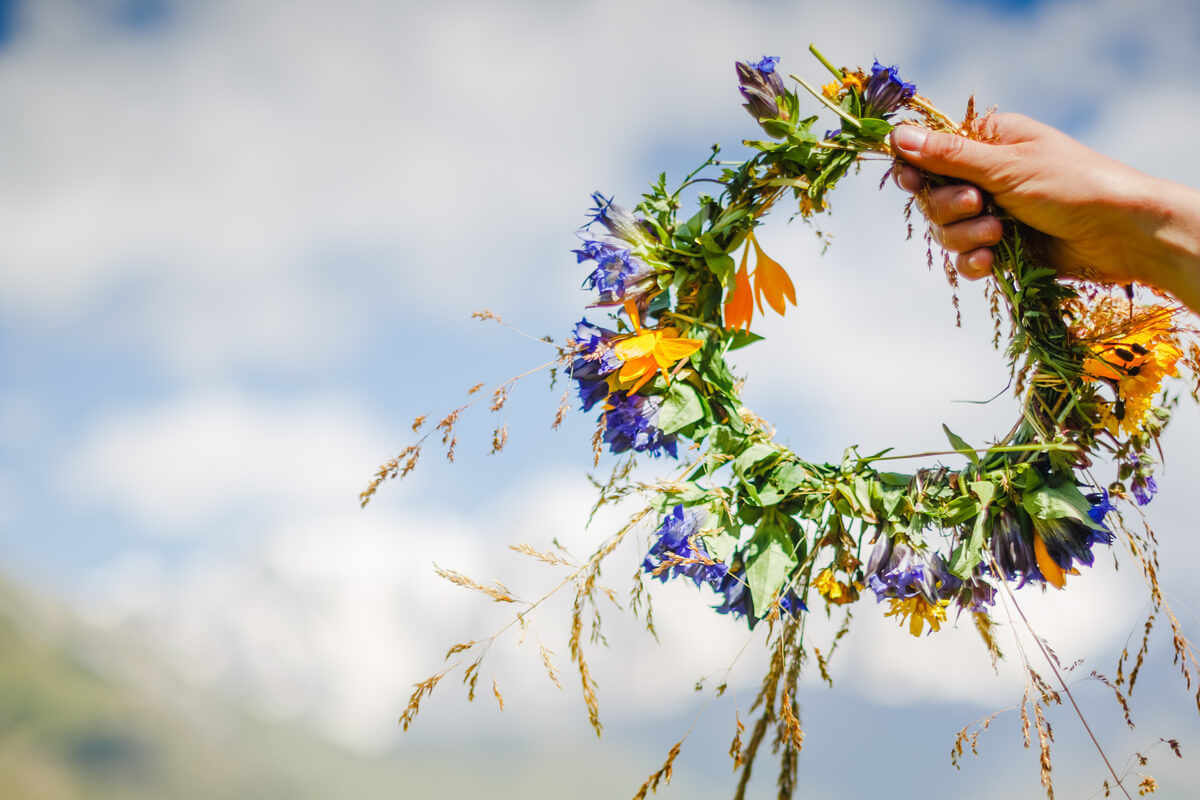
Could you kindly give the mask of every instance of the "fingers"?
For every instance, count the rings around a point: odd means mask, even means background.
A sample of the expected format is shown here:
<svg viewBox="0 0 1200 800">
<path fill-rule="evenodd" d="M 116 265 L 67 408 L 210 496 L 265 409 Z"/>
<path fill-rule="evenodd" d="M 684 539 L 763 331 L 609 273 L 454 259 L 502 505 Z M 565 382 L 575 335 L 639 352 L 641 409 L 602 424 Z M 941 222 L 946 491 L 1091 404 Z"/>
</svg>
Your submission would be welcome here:
<svg viewBox="0 0 1200 800">
<path fill-rule="evenodd" d="M 903 166 L 896 169 L 894 179 L 897 185 L 904 190 L 917 195 L 921 209 L 930 222 L 930 230 L 935 240 L 946 250 L 958 253 L 955 266 L 964 278 L 975 280 L 990 274 L 994 260 L 990 246 L 998 244 L 1003 234 L 1003 226 L 994 216 L 982 216 L 983 196 L 978 188 L 970 185 L 955 185 L 926 189 L 920 171 L 912 167 Z"/>
<path fill-rule="evenodd" d="M 977 280 L 987 276 L 991 273 L 994 262 L 994 252 L 988 248 L 980 248 L 968 252 L 959 254 L 956 258 L 955 265 L 957 270 L 961 276 L 969 280 Z"/>
<path fill-rule="evenodd" d="M 978 216 L 963 221 L 945 225 L 931 224 L 930 229 L 935 240 L 946 250 L 958 253 L 967 253 L 980 247 L 989 247 L 999 243 L 1003 234 L 1003 226 L 997 218 L 990 216 Z"/>
<path fill-rule="evenodd" d="M 965 180 L 995 194 L 1007 188 L 998 182 L 997 176 L 1005 174 L 1010 155 L 1003 146 L 976 141 L 959 135 L 931 131 L 912 125 L 901 125 L 891 133 L 891 142 L 894 153 L 905 161 L 925 171 Z"/>
</svg>

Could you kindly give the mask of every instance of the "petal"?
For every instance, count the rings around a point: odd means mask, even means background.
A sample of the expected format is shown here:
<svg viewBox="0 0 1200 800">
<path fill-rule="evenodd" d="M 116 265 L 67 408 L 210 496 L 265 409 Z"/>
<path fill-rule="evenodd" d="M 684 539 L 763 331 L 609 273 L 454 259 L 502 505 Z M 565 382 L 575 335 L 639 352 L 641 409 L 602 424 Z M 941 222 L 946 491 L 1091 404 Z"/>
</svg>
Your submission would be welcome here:
<svg viewBox="0 0 1200 800">
<path fill-rule="evenodd" d="M 796 302 L 795 287 L 784 268 L 764 253 L 755 238 L 753 242 L 756 252 L 755 287 L 759 300 L 759 306 L 761 311 L 761 298 L 765 296 L 772 308 L 782 316 L 785 312 L 785 297 L 794 306 Z"/>
<path fill-rule="evenodd" d="M 656 341 L 658 337 L 657 332 L 651 331 L 619 341 L 614 344 L 614 351 L 618 358 L 624 361 L 628 361 L 644 357 L 654 352 Z"/>
<path fill-rule="evenodd" d="M 1059 589 L 1063 588 L 1066 582 L 1064 570 L 1057 564 L 1049 554 L 1044 542 L 1040 536 L 1034 536 L 1034 549 L 1038 567 L 1046 581 Z"/>
<path fill-rule="evenodd" d="M 669 366 L 682 359 L 689 356 L 698 350 L 703 344 L 700 340 L 681 338 L 663 338 L 658 341 L 654 351 L 655 358 L 659 365 L 664 367 Z"/>
<path fill-rule="evenodd" d="M 736 274 L 734 285 L 728 294 L 728 298 L 724 306 L 725 325 L 728 330 L 744 329 L 748 332 L 753 316 L 754 302 L 747 267 L 750 246 L 747 242 L 743 255 L 740 267 Z"/>
</svg>

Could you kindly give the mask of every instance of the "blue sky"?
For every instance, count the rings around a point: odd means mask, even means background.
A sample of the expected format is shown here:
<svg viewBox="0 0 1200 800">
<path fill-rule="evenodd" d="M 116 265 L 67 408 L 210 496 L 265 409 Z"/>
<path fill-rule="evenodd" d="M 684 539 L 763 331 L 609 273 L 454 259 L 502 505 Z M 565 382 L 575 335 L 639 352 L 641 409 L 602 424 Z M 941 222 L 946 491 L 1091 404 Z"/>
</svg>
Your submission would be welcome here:
<svg viewBox="0 0 1200 800">
<path fill-rule="evenodd" d="M 431 576 L 431 561 L 521 589 L 547 580 L 507 552 L 505 544 L 562 538 L 583 549 L 617 519 L 583 531 L 589 420 L 574 417 L 557 435 L 545 430 L 558 398 L 539 377 L 521 384 L 509 406 L 512 443 L 503 457 L 487 457 L 487 414 L 465 421 L 456 465 L 431 457 L 406 484 L 386 487 L 366 513 L 355 502 L 375 466 L 405 445 L 412 416 L 452 409 L 475 381 L 497 382 L 545 359 L 540 345 L 467 318 L 487 306 L 531 334 L 563 336 L 586 302 L 570 250 L 594 189 L 631 204 L 656 171 L 679 177 L 718 140 L 731 151 L 750 133 L 733 85 L 732 60 L 775 53 L 789 71 L 820 75 L 805 49 L 814 40 L 837 63 L 895 62 L 935 102 L 956 114 L 968 95 L 1040 118 L 1144 170 L 1200 186 L 1188 132 L 1200 124 L 1190 56 L 1200 41 L 1200 14 L 1188 4 L 1054 3 L 856 3 L 853 10 L 772 3 L 455 3 L 43 2 L 0 5 L 0 213 L 7 222 L 0 249 L 0 560 L 7 575 L 69 602 L 95 624 L 145 634 L 186 677 L 363 748 L 402 746 L 394 721 L 412 683 L 435 669 L 448 640 L 487 633 L 501 618 Z M 869 166 L 835 195 L 828 256 L 803 225 L 771 225 L 764 241 L 802 286 L 799 313 L 763 327 L 770 340 L 743 359 L 749 401 L 799 453 L 824 460 L 852 443 L 917 451 L 939 442 L 942 421 L 978 442 L 1008 427 L 1014 408 L 951 403 L 995 395 L 1005 380 L 978 297 L 965 288 L 966 327 L 955 331 L 946 287 L 925 269 L 922 247 L 905 242 L 900 196 Z M 934 783 L 948 778 L 949 717 L 963 724 L 1020 693 L 1011 673 L 994 681 L 970 630 L 914 642 L 864 606 L 832 692 L 810 702 L 826 710 L 844 696 L 860 718 L 921 731 L 936 743 L 914 769 Z M 661 618 L 676 621 L 667 652 L 617 624 L 612 655 L 601 658 L 613 728 L 689 716 L 693 675 L 721 666 L 746 638 L 691 593 L 664 586 Z M 1067 592 L 1028 600 L 1059 649 L 1109 670 L 1143 603 L 1129 572 L 1100 567 Z M 575 697 L 548 692 L 527 653 L 511 645 L 495 656 L 525 715 L 445 704 L 421 734 L 440 743 L 468 724 L 484 739 L 582 729 Z M 1165 444 L 1164 492 L 1148 513 L 1163 542 L 1163 576 L 1185 606 L 1200 606 L 1187 565 L 1200 554 L 1188 515 L 1200 411 L 1185 404 Z M 1141 699 L 1160 732 L 1200 742 L 1200 727 L 1172 677 Z M 1007 752 L 982 770 L 1016 770 L 1036 781 L 1035 762 Z M 1089 754 L 1076 730 L 1059 740 L 1065 757 L 1086 765 Z M 1121 754 L 1161 733 L 1148 724 L 1129 740 L 1110 730 Z M 561 613 L 550 612 L 541 631 L 562 640 Z M 941 369 L 913 369 L 912 351 Z M 888 758 L 860 744 L 854 758 Z"/>
</svg>

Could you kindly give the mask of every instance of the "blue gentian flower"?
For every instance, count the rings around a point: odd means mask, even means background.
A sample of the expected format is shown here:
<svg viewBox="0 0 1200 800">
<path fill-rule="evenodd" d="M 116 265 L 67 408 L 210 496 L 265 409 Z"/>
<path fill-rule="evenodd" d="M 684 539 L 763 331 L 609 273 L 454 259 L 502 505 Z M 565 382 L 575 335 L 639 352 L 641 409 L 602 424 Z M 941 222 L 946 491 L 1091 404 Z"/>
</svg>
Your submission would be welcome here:
<svg viewBox="0 0 1200 800">
<path fill-rule="evenodd" d="M 793 618 L 797 617 L 799 613 L 808 611 L 808 608 L 801 597 L 795 593 L 794 589 L 789 589 L 780 600 L 780 606 L 782 610 Z"/>
<path fill-rule="evenodd" d="M 894 112 L 905 102 L 912 98 L 915 93 L 915 85 L 904 81 L 898 76 L 896 66 L 884 67 L 876 60 L 873 65 L 871 75 L 868 79 L 863 95 L 864 103 L 864 117 L 877 118 L 885 118 Z"/>
<path fill-rule="evenodd" d="M 769 75 L 775 72 L 775 69 L 780 60 L 780 57 L 772 56 L 763 56 L 761 60 L 752 65 L 756 70 L 765 75 Z"/>
<path fill-rule="evenodd" d="M 581 230 L 588 230 L 594 223 L 600 223 L 610 234 L 632 245 L 644 244 L 650 242 L 650 237 L 643 222 L 626 209 L 613 203 L 613 198 L 606 198 L 598 191 L 591 194 L 594 205 L 590 212 L 591 219 Z"/>
<path fill-rule="evenodd" d="M 1145 476 L 1135 475 L 1131 487 L 1134 496 L 1139 506 L 1144 506 L 1149 503 L 1158 492 L 1158 487 L 1155 478 L 1151 475 Z"/>
<path fill-rule="evenodd" d="M 996 589 L 984 579 L 978 566 L 974 573 L 969 580 L 963 582 L 958 594 L 960 611 L 965 607 L 976 613 L 983 612 L 994 605 Z"/>
<path fill-rule="evenodd" d="M 697 559 L 691 563 L 677 564 L 657 575 L 663 583 L 670 577 L 682 576 L 690 577 L 698 587 L 705 582 L 714 588 L 720 585 L 728 569 L 724 563 L 702 563 L 712 559 L 698 535 L 708 518 L 707 512 L 696 508 L 686 509 L 679 504 L 665 518 L 657 531 L 659 538 L 651 548 L 643 563 L 644 572 L 654 572 L 664 561 L 664 556 L 669 553 L 687 560 Z"/>
<path fill-rule="evenodd" d="M 919 552 L 904 542 L 896 543 L 885 535 L 881 535 L 873 550 L 867 565 L 866 575 L 868 586 L 875 592 L 878 602 L 888 598 L 900 599 L 919 596 L 931 603 L 954 596 L 962 586 L 962 581 L 951 573 L 941 556 L 936 553 Z"/>
<path fill-rule="evenodd" d="M 713 609 L 722 614 L 731 614 L 735 616 L 745 616 L 749 627 L 752 630 L 758 621 L 754 614 L 754 610 L 751 595 L 743 567 L 737 571 L 731 570 L 727 571 L 715 591 L 722 596 L 722 602 Z"/>
<path fill-rule="evenodd" d="M 1002 509 L 998 514 L 992 517 L 990 541 L 992 556 L 1001 573 L 1000 578 L 1011 581 L 1020 578 L 1018 589 L 1030 580 L 1042 581 L 1043 577 L 1038 567 L 1032 541 L 1032 531 L 1026 516 L 1012 509 Z"/>
<path fill-rule="evenodd" d="M 784 85 L 775 68 L 780 58 L 771 56 L 765 56 L 759 61 L 752 64 L 748 62 L 736 62 L 735 67 L 739 84 L 739 89 L 746 101 L 744 107 L 757 120 L 787 118 L 786 112 L 781 108 L 778 101 L 785 93 Z"/>
<path fill-rule="evenodd" d="M 576 381 L 583 410 L 588 411 L 597 403 L 606 399 L 610 393 L 607 376 L 621 366 L 622 362 L 615 354 L 610 343 L 617 333 L 592 324 L 584 318 L 576 325 L 572 338 L 578 349 L 571 365 L 571 378 Z"/>
<path fill-rule="evenodd" d="M 1099 492 L 1093 493 L 1086 496 L 1086 498 L 1092 505 L 1088 512 L 1089 518 L 1094 522 L 1098 524 L 1103 524 L 1104 518 L 1108 512 L 1115 510 L 1115 506 L 1110 500 L 1108 489 L 1102 487 Z"/>
<path fill-rule="evenodd" d="M 600 304 L 614 304 L 622 302 L 628 294 L 642 294 L 653 288 L 654 271 L 632 255 L 630 250 L 607 242 L 585 239 L 581 248 L 573 251 L 579 263 L 588 260 L 595 262 L 597 266 L 584 282 L 585 287 L 594 289 L 600 293 Z"/>
<path fill-rule="evenodd" d="M 609 444 L 611 453 L 620 453 L 629 450 L 648 453 L 656 457 L 665 452 L 673 457 L 677 456 L 675 434 L 665 435 L 656 425 L 661 408 L 662 400 L 659 396 L 628 395 L 624 392 L 616 392 L 609 398 L 609 406 L 605 413 L 605 429 L 603 440 Z"/>
</svg>

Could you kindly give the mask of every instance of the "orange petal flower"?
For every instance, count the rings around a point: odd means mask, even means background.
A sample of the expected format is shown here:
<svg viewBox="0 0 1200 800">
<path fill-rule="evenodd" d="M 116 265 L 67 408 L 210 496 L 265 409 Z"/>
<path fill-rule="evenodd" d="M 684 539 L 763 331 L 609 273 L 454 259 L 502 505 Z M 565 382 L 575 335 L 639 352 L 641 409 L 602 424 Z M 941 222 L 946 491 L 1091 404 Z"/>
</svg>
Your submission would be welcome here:
<svg viewBox="0 0 1200 800">
<path fill-rule="evenodd" d="M 1108 381 L 1115 385 L 1120 410 L 1119 415 L 1111 408 L 1100 422 L 1115 437 L 1122 431 L 1131 434 L 1136 431 L 1149 411 L 1165 377 L 1179 377 L 1178 363 L 1183 354 L 1173 329 L 1172 309 L 1165 307 L 1147 309 L 1131 322 L 1120 326 L 1125 329 L 1120 335 L 1093 342 L 1093 354 L 1083 364 L 1085 376 Z"/>
<path fill-rule="evenodd" d="M 785 312 L 785 299 L 795 306 L 796 296 L 794 285 L 784 268 L 765 254 L 752 234 L 748 238 L 756 250 L 756 266 L 754 274 L 756 299 L 760 312 L 763 311 L 762 301 L 764 297 L 773 309 L 782 316 Z"/>
<path fill-rule="evenodd" d="M 614 343 L 614 354 L 624 362 L 616 375 L 620 384 L 633 383 L 632 387 L 627 390 L 629 394 L 635 393 L 654 377 L 656 371 L 660 371 L 666 381 L 670 380 L 669 368 L 698 350 L 702 345 L 703 341 L 680 337 L 678 330 L 671 328 L 645 330 L 641 325 L 636 306 L 627 302 L 626 307 L 637 333 Z"/>
<path fill-rule="evenodd" d="M 1046 581 L 1059 589 L 1065 588 L 1065 571 L 1051 558 L 1041 536 L 1034 535 L 1034 550 L 1038 567 Z"/>
<path fill-rule="evenodd" d="M 752 318 L 754 305 L 749 276 L 747 267 L 750 248 L 748 244 L 744 251 L 740 266 L 736 274 L 734 286 L 728 295 L 728 299 L 724 306 L 725 327 L 729 330 L 735 330 L 740 328 L 748 332 Z"/>
</svg>

